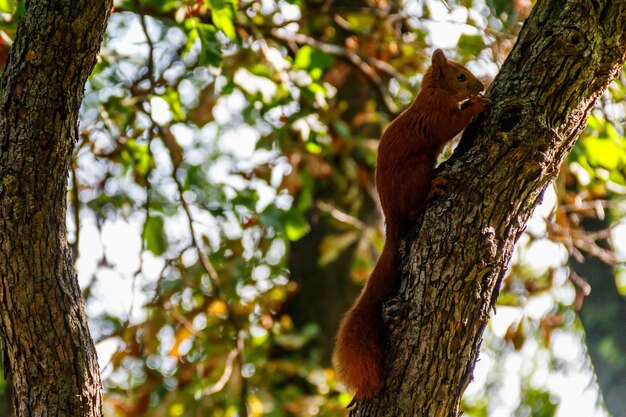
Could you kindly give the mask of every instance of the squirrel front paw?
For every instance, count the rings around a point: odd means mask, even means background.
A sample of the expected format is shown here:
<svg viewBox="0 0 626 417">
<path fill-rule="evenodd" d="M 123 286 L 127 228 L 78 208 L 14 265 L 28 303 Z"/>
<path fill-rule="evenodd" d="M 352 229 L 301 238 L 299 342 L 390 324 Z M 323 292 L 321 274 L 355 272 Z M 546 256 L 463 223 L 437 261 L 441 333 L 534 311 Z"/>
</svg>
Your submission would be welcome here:
<svg viewBox="0 0 626 417">
<path fill-rule="evenodd" d="M 471 96 L 469 100 L 469 107 L 475 107 L 478 111 L 480 113 L 484 112 L 489 111 L 493 104 L 490 99 L 482 95 Z"/>
<path fill-rule="evenodd" d="M 466 110 L 471 108 L 472 113 L 479 113 L 489 109 L 493 105 L 490 99 L 482 95 L 474 95 L 459 103 L 459 110 Z"/>
</svg>

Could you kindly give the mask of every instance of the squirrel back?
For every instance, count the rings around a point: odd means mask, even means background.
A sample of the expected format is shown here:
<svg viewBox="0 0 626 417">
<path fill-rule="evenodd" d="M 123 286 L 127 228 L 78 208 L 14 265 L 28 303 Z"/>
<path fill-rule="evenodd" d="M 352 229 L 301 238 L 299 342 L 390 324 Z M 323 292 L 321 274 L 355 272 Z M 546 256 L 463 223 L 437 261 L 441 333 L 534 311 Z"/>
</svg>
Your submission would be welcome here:
<svg viewBox="0 0 626 417">
<path fill-rule="evenodd" d="M 448 60 L 439 48 L 433 54 L 431 67 L 427 71 L 422 82 L 421 90 L 409 108 L 397 117 L 384 132 L 379 144 L 376 174 L 376 184 L 383 213 L 385 217 L 386 235 L 384 248 L 370 277 L 354 305 L 345 315 L 340 326 L 333 356 L 333 361 L 339 378 L 356 399 L 371 398 L 378 392 L 381 383 L 384 359 L 383 349 L 385 332 L 382 316 L 382 305 L 391 293 L 397 291 L 399 283 L 399 264 L 398 249 L 402 235 L 417 218 L 436 189 L 431 186 L 432 174 L 438 155 L 445 144 L 464 129 L 473 117 L 489 106 L 490 101 L 478 94 L 484 90 L 483 84 L 462 65 Z"/>
</svg>

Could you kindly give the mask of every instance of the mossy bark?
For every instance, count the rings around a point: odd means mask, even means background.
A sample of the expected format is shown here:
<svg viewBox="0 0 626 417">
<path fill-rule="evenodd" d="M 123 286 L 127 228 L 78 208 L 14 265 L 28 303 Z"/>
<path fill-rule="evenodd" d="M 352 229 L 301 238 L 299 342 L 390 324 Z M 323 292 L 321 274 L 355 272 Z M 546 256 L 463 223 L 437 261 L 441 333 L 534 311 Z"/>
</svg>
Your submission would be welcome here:
<svg viewBox="0 0 626 417">
<path fill-rule="evenodd" d="M 399 294 L 386 304 L 385 316 L 388 333 L 384 387 L 374 400 L 360 402 L 352 412 L 353 416 L 391 416 L 458 417 L 461 397 L 471 378 L 485 326 L 516 242 L 533 210 L 540 201 L 544 189 L 552 181 L 585 125 L 586 118 L 596 102 L 623 65 L 626 57 L 626 2 L 619 0 L 540 0 L 535 6 L 524 26 L 514 47 L 487 93 L 495 104 L 490 116 L 477 121 L 468 128 L 452 158 L 438 172 L 448 183 L 446 195 L 431 202 L 418 224 L 407 239 L 404 253 L 403 282 Z"/>
<path fill-rule="evenodd" d="M 89 333 L 82 300 L 66 239 L 66 183 L 69 164 L 78 133 L 78 114 L 87 77 L 93 69 L 112 4 L 110 0 L 51 0 L 47 1 L 27 1 L 25 13 L 21 16 L 16 36 L 7 65 L 0 81 L 0 339 L 2 343 L 4 364 L 13 391 L 12 404 L 15 416 L 101 416 L 101 385 L 95 349 Z"/>
</svg>

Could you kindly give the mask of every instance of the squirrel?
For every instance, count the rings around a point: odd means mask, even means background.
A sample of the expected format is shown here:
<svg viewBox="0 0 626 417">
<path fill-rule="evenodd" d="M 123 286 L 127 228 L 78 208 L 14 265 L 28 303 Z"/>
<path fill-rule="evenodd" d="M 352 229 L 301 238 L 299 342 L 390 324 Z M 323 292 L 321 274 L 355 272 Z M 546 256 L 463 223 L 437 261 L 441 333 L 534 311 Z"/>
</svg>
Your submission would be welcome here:
<svg viewBox="0 0 626 417">
<path fill-rule="evenodd" d="M 436 194 L 440 194 L 441 181 L 432 179 L 437 157 L 445 145 L 466 127 L 475 116 L 489 108 L 492 102 L 481 94 L 485 87 L 469 70 L 460 64 L 448 60 L 440 48 L 432 54 L 432 64 L 425 74 L 418 94 L 411 105 L 388 126 L 379 142 L 376 172 L 376 186 L 385 220 L 386 232 L 384 248 L 368 281 L 352 307 L 345 315 L 340 326 L 333 355 L 333 362 L 339 378 L 347 389 L 354 393 L 354 401 L 374 397 L 380 388 L 383 369 L 384 324 L 382 317 L 382 305 L 389 295 L 399 288 L 399 258 L 397 254 L 401 236 L 416 219 L 430 199 Z"/>
</svg>

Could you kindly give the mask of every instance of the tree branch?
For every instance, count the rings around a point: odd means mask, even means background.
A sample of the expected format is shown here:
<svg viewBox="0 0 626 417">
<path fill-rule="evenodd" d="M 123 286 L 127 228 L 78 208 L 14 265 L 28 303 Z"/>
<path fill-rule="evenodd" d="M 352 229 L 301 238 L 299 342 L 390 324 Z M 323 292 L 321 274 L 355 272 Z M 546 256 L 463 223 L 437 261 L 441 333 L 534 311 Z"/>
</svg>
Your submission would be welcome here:
<svg viewBox="0 0 626 417">
<path fill-rule="evenodd" d="M 292 42 L 301 45 L 307 45 L 312 46 L 328 54 L 338 56 L 346 59 L 361 71 L 365 75 L 366 75 L 375 86 L 379 92 L 388 111 L 393 114 L 397 114 L 399 110 L 397 106 L 389 94 L 388 90 L 381 78 L 372 66 L 353 51 L 341 46 L 322 42 L 303 34 L 299 33 L 290 34 L 284 31 L 274 29 L 270 31 L 269 35 L 273 38 L 287 42 Z M 394 70 L 390 71 L 390 66 L 377 60 L 372 60 L 378 69 L 385 71 L 396 78 L 399 74 Z M 405 83 L 408 83 L 406 79 L 400 76 L 398 80 Z"/>
</svg>

